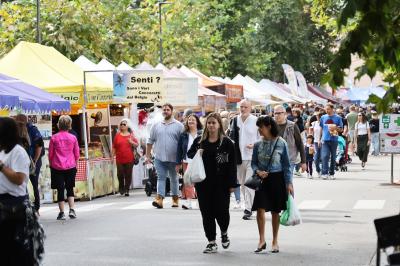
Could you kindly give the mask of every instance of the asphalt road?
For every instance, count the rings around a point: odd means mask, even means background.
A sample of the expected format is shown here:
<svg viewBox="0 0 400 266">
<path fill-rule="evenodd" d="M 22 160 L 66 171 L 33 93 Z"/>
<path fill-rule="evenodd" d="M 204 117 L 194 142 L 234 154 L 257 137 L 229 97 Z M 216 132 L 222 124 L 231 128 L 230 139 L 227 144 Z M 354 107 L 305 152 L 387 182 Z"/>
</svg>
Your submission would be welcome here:
<svg viewBox="0 0 400 266">
<path fill-rule="evenodd" d="M 400 186 L 389 185 L 390 177 L 390 156 L 371 157 L 367 165 L 366 170 L 362 170 L 357 158 L 349 166 L 349 172 L 337 173 L 337 180 L 327 180 L 299 178 L 294 179 L 296 202 L 301 210 L 303 224 L 292 227 L 280 227 L 280 253 L 252 254 L 258 243 L 257 225 L 254 218 L 249 221 L 242 220 L 242 210 L 232 210 L 229 232 L 232 246 L 227 250 L 222 250 L 218 235 L 219 253 L 206 255 L 202 253 L 207 243 L 203 230 L 199 209 L 186 210 L 170 208 L 170 203 L 166 202 L 166 208 L 161 210 L 154 209 L 151 205 L 151 198 L 146 197 L 142 190 L 135 190 L 129 198 L 114 195 L 96 199 L 91 202 L 78 202 L 76 208 L 78 220 L 56 221 L 58 211 L 55 204 L 43 205 L 41 212 L 41 220 L 47 235 L 44 265 L 211 265 L 332 265 L 373 265 L 376 245 L 376 235 L 373 223 L 374 218 L 392 215 L 400 212 Z M 271 231 L 270 216 L 267 214 L 267 251 L 271 246 Z M 399 179 L 400 174 L 400 157 L 395 157 L 395 173 Z"/>
</svg>

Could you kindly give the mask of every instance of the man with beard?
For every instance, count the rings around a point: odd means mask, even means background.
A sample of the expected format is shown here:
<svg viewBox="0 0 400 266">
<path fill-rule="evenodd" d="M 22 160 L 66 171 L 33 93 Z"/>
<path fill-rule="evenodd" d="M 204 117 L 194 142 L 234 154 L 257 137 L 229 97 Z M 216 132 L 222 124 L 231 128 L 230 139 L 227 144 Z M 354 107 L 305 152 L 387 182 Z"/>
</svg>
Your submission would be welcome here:
<svg viewBox="0 0 400 266">
<path fill-rule="evenodd" d="M 169 177 L 172 191 L 172 207 L 179 207 L 178 192 L 178 177 L 175 169 L 176 165 L 176 156 L 178 143 L 180 135 L 184 128 L 182 124 L 173 118 L 173 106 L 170 104 L 164 104 L 162 107 L 162 112 L 164 120 L 153 125 L 150 131 L 150 136 L 147 141 L 146 156 L 146 163 L 151 163 L 151 155 L 152 149 L 155 158 L 154 163 L 158 177 L 157 182 L 157 195 L 152 204 L 155 207 L 160 209 L 163 208 L 163 200 L 165 196 L 166 178 Z"/>
<path fill-rule="evenodd" d="M 334 113 L 334 108 L 333 104 L 329 103 L 326 106 L 326 114 L 320 118 L 321 134 L 321 139 L 318 145 L 321 147 L 322 171 L 322 179 L 335 179 L 334 175 L 335 173 L 335 166 L 336 152 L 338 144 L 338 137 L 339 133 L 343 131 L 343 123 L 342 118 Z M 328 165 L 330 160 L 330 166 Z M 329 176 L 327 175 L 329 170 Z"/>
</svg>

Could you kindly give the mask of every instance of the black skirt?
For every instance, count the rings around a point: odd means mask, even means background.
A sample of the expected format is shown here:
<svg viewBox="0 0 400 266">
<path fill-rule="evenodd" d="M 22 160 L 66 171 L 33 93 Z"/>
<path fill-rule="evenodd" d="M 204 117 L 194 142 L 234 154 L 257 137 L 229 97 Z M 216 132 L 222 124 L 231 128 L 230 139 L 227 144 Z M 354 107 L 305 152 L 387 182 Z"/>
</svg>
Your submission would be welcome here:
<svg viewBox="0 0 400 266">
<path fill-rule="evenodd" d="M 253 211 L 256 211 L 258 209 L 263 209 L 267 212 L 273 212 L 278 213 L 282 211 L 282 210 L 286 210 L 286 203 L 288 196 L 287 188 L 285 182 L 283 172 L 278 172 L 274 173 L 269 173 L 268 177 L 265 179 L 263 181 L 261 189 L 255 192 L 255 196 L 252 208 Z"/>
</svg>

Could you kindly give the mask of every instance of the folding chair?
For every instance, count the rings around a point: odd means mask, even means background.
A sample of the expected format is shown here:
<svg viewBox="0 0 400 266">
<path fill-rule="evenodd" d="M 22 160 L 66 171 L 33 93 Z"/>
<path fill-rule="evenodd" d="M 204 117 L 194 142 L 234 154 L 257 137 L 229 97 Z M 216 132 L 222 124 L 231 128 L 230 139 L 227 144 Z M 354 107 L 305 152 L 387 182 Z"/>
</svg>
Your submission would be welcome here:
<svg viewBox="0 0 400 266">
<path fill-rule="evenodd" d="M 374 222 L 378 237 L 377 244 L 376 265 L 380 266 L 380 262 L 381 248 L 385 251 L 389 265 L 400 265 L 400 249 L 399 251 L 400 243 L 400 215 L 396 215 L 394 216 L 387 217 L 374 220 Z M 388 254 L 386 249 L 393 246 L 394 250 L 392 254 Z"/>
</svg>

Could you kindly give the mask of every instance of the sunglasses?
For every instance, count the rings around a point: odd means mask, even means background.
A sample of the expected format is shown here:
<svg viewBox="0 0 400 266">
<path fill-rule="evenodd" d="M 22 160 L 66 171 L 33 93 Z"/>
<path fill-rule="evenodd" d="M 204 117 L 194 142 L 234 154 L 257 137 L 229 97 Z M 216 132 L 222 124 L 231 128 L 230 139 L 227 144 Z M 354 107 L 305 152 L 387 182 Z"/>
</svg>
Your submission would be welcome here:
<svg viewBox="0 0 400 266">
<path fill-rule="evenodd" d="M 121 123 L 120 126 L 126 126 L 126 124 L 125 123 Z"/>
<path fill-rule="evenodd" d="M 284 112 L 275 112 L 274 114 L 278 115 L 286 113 Z"/>
</svg>

